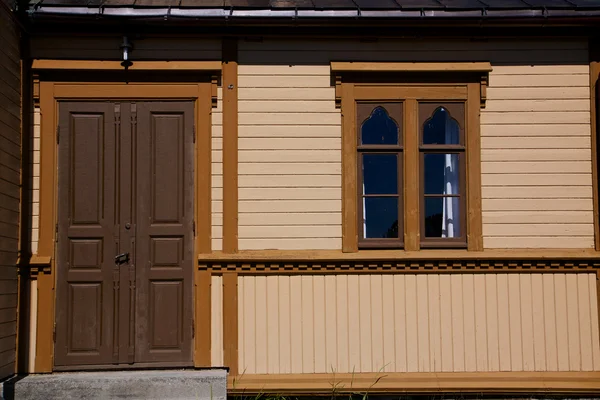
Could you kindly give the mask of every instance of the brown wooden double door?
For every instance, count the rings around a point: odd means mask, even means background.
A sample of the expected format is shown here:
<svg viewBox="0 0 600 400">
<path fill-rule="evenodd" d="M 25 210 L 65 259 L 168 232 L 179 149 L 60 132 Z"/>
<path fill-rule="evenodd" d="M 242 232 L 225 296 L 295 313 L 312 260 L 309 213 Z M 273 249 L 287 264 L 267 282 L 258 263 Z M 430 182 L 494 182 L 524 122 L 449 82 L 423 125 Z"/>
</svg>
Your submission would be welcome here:
<svg viewBox="0 0 600 400">
<path fill-rule="evenodd" d="M 57 234 L 57 294 L 55 348 L 55 367 L 124 365 L 149 366 L 192 366 L 193 310 L 193 272 L 194 102 L 102 102 L 60 102 L 59 107 L 58 154 L 59 200 Z"/>
</svg>

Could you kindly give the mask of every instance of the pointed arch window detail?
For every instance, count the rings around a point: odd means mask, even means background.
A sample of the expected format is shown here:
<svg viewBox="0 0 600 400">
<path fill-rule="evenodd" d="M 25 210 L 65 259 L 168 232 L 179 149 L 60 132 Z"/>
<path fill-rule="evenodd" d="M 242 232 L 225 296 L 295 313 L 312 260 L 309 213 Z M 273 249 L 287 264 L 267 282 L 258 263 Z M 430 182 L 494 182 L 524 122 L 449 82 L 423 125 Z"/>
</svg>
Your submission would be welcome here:
<svg viewBox="0 0 600 400">
<path fill-rule="evenodd" d="M 401 246 L 403 240 L 402 169 L 403 160 L 402 155 L 402 103 L 386 103 L 382 104 L 362 103 L 357 105 L 358 147 L 358 174 L 360 178 L 359 191 L 359 219 L 358 223 L 359 241 L 361 247 L 396 247 Z"/>
<path fill-rule="evenodd" d="M 422 194 L 421 205 L 421 247 L 433 247 L 441 245 L 462 245 L 466 244 L 465 197 L 465 186 L 464 103 L 419 103 L 419 114 L 421 122 L 421 132 L 420 145 Z"/>
</svg>

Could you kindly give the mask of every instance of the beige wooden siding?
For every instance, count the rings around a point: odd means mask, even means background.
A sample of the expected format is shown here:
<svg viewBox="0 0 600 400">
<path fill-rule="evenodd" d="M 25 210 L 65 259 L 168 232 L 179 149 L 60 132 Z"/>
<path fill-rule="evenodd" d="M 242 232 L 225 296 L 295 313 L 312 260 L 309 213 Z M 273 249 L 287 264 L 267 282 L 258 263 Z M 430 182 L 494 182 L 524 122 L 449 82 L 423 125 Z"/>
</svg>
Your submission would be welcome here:
<svg viewBox="0 0 600 400">
<path fill-rule="evenodd" d="M 600 355 L 595 274 L 524 273 L 520 274 L 451 274 L 250 276 L 239 277 L 239 370 L 247 374 L 264 373 L 379 372 L 568 371 L 600 371 Z"/>
<path fill-rule="evenodd" d="M 382 61 L 460 61 L 489 60 L 492 64 L 487 105 L 481 116 L 482 151 L 482 197 L 484 248 L 514 248 L 593 247 L 588 59 L 587 44 L 584 40 L 490 40 L 486 42 L 456 41 L 431 41 L 411 39 L 406 41 L 381 41 L 374 43 L 351 41 L 307 41 L 273 40 L 240 43 L 239 216 L 239 249 L 341 249 L 341 126 L 340 111 L 335 109 L 329 64 L 331 60 Z"/>
<path fill-rule="evenodd" d="M 222 276 L 212 276 L 211 281 L 211 366 L 216 367 L 220 367 L 224 366 L 223 355 L 223 293 Z M 203 323 L 200 321 L 196 321 L 196 323 Z"/>
<path fill-rule="evenodd" d="M 212 150 L 211 159 L 212 205 L 212 225 L 211 234 L 212 242 L 211 247 L 213 251 L 218 250 L 222 250 L 223 204 L 223 176 L 222 157 L 223 137 L 222 122 L 223 118 L 222 109 L 222 88 L 218 88 L 218 99 L 217 108 L 212 110 Z"/>
<path fill-rule="evenodd" d="M 304 66 L 278 66 L 247 65 L 239 64 L 239 249 L 335 249 L 341 247 L 341 136 L 340 131 L 341 117 L 335 106 L 335 94 L 329 83 L 329 69 L 327 65 Z M 248 50 L 242 44 L 240 58 L 245 58 Z"/>
<path fill-rule="evenodd" d="M 588 64 L 576 65 L 541 65 L 533 66 L 495 65 L 490 80 L 487 105 L 481 116 L 482 152 L 482 194 L 484 246 L 488 248 L 523 247 L 594 247 L 592 201 L 589 71 Z M 578 46 L 583 54 L 585 46 Z"/>
<path fill-rule="evenodd" d="M 120 45 L 123 41 L 122 36 L 67 36 L 51 35 L 37 36 L 33 35 L 30 41 L 30 53 L 32 59 L 75 59 L 98 60 L 121 60 L 122 56 Z M 133 46 L 132 61 L 151 60 L 221 60 L 221 40 L 216 38 L 180 37 L 176 38 L 145 36 L 140 38 L 130 37 Z"/>
</svg>

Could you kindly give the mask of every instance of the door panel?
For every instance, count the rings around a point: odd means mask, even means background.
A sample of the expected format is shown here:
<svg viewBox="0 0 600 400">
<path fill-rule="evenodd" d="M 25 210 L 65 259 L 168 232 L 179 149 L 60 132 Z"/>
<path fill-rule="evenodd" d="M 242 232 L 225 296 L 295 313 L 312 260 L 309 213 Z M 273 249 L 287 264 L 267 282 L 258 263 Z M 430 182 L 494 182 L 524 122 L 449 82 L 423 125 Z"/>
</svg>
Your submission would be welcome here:
<svg viewBox="0 0 600 400">
<path fill-rule="evenodd" d="M 104 102 L 76 103 L 60 103 L 58 267 L 57 292 L 57 328 L 55 364 L 61 366 L 151 363 L 187 366 L 192 364 L 193 210 L 193 102 Z M 123 254 L 119 262 L 114 257 Z"/>
<path fill-rule="evenodd" d="M 113 335 L 114 323 L 113 316 L 116 310 L 115 294 L 118 289 L 114 281 L 114 268 L 111 261 L 116 251 L 115 230 L 115 171 L 116 151 L 114 106 L 109 103 L 61 103 L 59 118 L 61 143 L 59 147 L 59 160 L 58 259 L 57 265 L 59 279 L 57 283 L 56 341 L 55 358 L 56 365 L 77 365 L 110 363 L 113 359 Z"/>
<path fill-rule="evenodd" d="M 172 361 L 192 361 L 192 342 L 193 216 L 193 122 L 194 110 L 192 102 L 138 103 L 138 130 L 149 134 L 138 135 L 137 150 L 137 237 L 138 289 L 136 362 Z"/>
</svg>

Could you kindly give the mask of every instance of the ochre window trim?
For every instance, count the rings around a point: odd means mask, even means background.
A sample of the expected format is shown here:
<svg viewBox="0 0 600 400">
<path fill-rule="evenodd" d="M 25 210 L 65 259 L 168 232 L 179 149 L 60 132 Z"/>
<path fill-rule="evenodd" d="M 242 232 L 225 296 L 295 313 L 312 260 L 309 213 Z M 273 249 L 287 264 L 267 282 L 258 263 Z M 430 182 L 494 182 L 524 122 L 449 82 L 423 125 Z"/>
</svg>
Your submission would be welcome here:
<svg viewBox="0 0 600 400">
<path fill-rule="evenodd" d="M 448 63 L 423 63 L 424 69 L 420 70 L 413 67 L 419 63 L 331 63 L 336 85 L 336 97 L 340 100 L 342 112 L 342 252 L 358 252 L 357 183 L 357 165 L 356 100 L 375 101 L 405 100 L 405 109 L 413 108 L 413 115 L 417 116 L 418 98 L 426 98 L 434 100 L 465 100 L 466 126 L 465 139 L 466 149 L 466 221 L 467 247 L 469 251 L 483 251 L 481 204 L 481 178 L 480 109 L 484 103 L 485 87 L 488 80 L 487 76 L 491 68 L 490 63 L 463 63 L 477 68 L 460 69 L 456 66 L 450 68 Z M 419 164 L 419 153 L 407 149 L 418 149 L 418 138 L 405 134 L 404 139 L 404 224 L 404 251 L 414 251 L 420 249 L 419 195 L 413 195 L 419 191 L 419 177 L 409 173 L 407 166 Z M 404 133 L 418 130 L 418 121 L 414 118 L 404 118 Z M 382 65 L 379 69 L 362 69 L 354 67 L 369 67 L 374 65 Z M 400 69 L 409 64 L 411 69 Z M 403 93 L 399 94 L 399 86 Z"/>
</svg>

